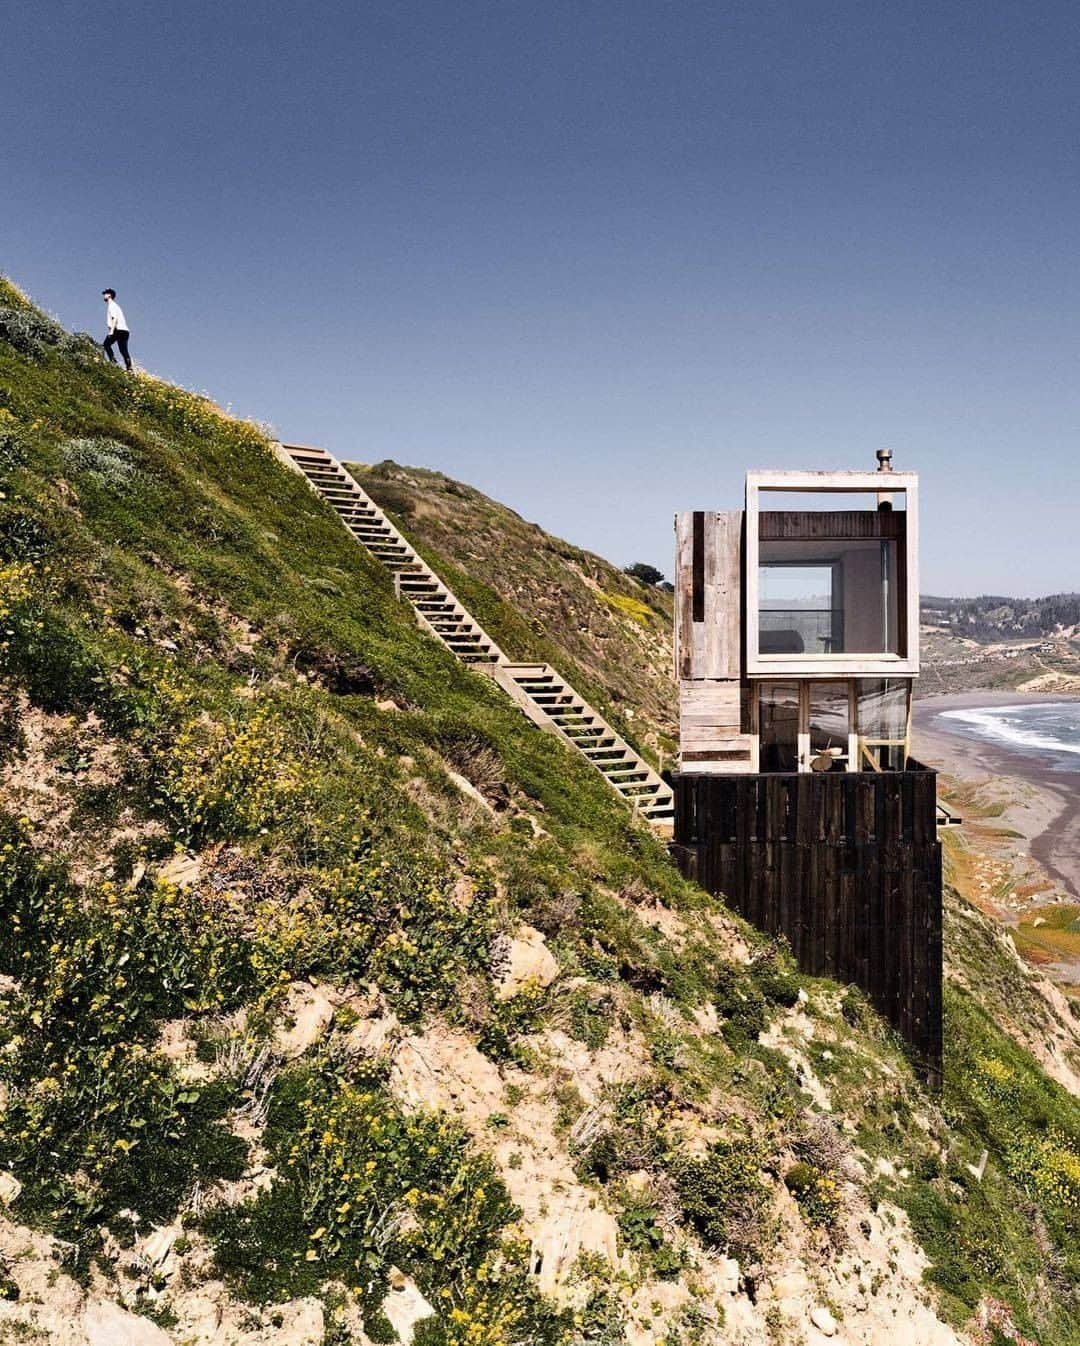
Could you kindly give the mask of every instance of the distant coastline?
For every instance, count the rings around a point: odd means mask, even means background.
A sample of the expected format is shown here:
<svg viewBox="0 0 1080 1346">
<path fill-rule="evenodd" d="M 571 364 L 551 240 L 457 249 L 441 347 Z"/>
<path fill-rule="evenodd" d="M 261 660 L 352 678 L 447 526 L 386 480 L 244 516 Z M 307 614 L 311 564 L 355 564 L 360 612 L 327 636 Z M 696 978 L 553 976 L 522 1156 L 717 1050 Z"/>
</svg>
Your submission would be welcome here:
<svg viewBox="0 0 1080 1346">
<path fill-rule="evenodd" d="M 1010 811 L 1010 823 L 1025 837 L 1031 854 L 1074 900 L 1080 901 L 1080 770 L 1061 770 L 1062 754 L 1030 744 L 1012 743 L 1004 736 L 986 737 L 986 725 L 952 713 L 1080 702 L 1080 697 L 1057 693 L 1048 694 L 982 691 L 928 697 L 915 702 L 913 713 L 913 754 L 918 760 L 968 781 L 1007 777 L 1028 785 L 1023 806 Z"/>
</svg>

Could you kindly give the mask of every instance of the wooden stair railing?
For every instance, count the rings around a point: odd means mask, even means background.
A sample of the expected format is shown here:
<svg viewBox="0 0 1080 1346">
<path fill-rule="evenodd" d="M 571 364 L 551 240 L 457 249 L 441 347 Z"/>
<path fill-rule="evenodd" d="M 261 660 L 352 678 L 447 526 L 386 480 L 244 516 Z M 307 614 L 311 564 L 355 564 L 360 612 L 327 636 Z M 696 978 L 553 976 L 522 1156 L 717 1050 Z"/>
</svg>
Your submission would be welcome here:
<svg viewBox="0 0 1080 1346">
<path fill-rule="evenodd" d="M 393 574 L 396 592 L 411 604 L 421 626 L 462 661 L 491 676 L 537 726 L 558 736 L 582 754 L 639 816 L 660 833 L 670 834 L 675 814 L 672 788 L 550 665 L 513 663 L 337 460 L 321 448 L 280 444 L 274 450 L 281 461 L 306 479 L 311 488 L 331 506 L 351 534 Z"/>
</svg>

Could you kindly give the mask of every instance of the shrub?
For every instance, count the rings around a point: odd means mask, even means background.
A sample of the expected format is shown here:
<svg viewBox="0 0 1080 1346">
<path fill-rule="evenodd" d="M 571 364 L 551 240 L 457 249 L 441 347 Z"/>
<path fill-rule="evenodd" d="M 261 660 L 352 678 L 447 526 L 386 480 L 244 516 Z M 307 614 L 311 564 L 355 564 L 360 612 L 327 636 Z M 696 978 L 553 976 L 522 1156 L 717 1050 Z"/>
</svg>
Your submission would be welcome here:
<svg viewBox="0 0 1080 1346">
<path fill-rule="evenodd" d="M 39 513 L 35 509 L 19 506 L 0 507 L 0 560 L 16 562 L 20 561 L 41 562 L 55 545 L 51 530 Z"/>
<path fill-rule="evenodd" d="M 386 889 L 367 896 L 367 917 L 376 916 L 368 974 L 381 984 L 400 1018 L 415 1019 L 427 1008 L 442 1007 L 460 997 L 465 978 L 471 973 L 486 979 L 496 927 L 494 891 L 485 885 L 475 892 L 470 903 L 463 909 L 453 897 L 454 876 L 421 859 L 402 860 L 392 880 L 386 874 Z M 371 897 L 381 900 L 379 907 L 372 904 Z"/>
<path fill-rule="evenodd" d="M 170 1064 L 152 1049 L 158 1019 L 201 1006 L 226 1007 L 237 999 L 247 978 L 243 942 L 227 914 L 164 885 L 147 885 L 133 893 L 106 882 L 90 893 L 74 888 L 59 866 L 38 860 L 29 843 L 29 824 L 0 818 L 0 966 L 20 979 L 21 991 L 8 1008 L 0 1076 L 8 1091 L 0 1118 L 0 1152 L 27 1184 L 27 1201 L 46 1210 L 67 1236 L 77 1236 L 125 1204 L 157 1219 L 170 1216 L 183 1189 L 197 1176 L 238 1175 L 245 1147 L 219 1126 L 229 1091 L 188 1088 L 179 1082 Z"/>
<path fill-rule="evenodd" d="M 125 445 L 113 440 L 101 438 L 77 438 L 68 441 L 63 447 L 62 454 L 67 465 L 75 472 L 84 474 L 104 489 L 120 494 L 130 486 L 138 474 L 132 450 Z"/>
<path fill-rule="evenodd" d="M 572 1038 L 582 1042 L 592 1051 L 596 1051 L 606 1043 L 614 1016 L 614 1003 L 612 997 L 605 993 L 597 997 L 586 988 L 579 988 L 572 993 L 569 999 L 569 1033 Z"/>
<path fill-rule="evenodd" d="M 231 837 L 251 835 L 305 814 L 315 779 L 294 748 L 293 737 L 279 710 L 262 700 L 221 723 L 198 713 L 185 721 L 174 738 L 158 752 L 162 799 L 177 824 L 188 837 L 203 835 Z"/>
<path fill-rule="evenodd" d="M 715 1141 L 702 1158 L 683 1161 L 675 1170 L 675 1181 L 685 1216 L 709 1247 L 725 1249 L 742 1263 L 760 1260 L 767 1239 L 771 1193 L 759 1174 L 763 1156 L 748 1137 L 737 1141 Z"/>
<path fill-rule="evenodd" d="M 788 1008 L 793 1006 L 799 1001 L 800 979 L 789 953 L 782 946 L 773 944 L 753 962 L 751 976 L 766 1002 Z"/>
<path fill-rule="evenodd" d="M 766 1002 L 761 991 L 743 968 L 733 964 L 724 964 L 717 969 L 712 995 L 713 1002 L 724 1021 L 720 1031 L 727 1045 L 736 1050 L 755 1040 L 767 1025 Z"/>
<path fill-rule="evenodd" d="M 521 1266 L 497 1257 L 486 1261 L 457 1285 L 443 1287 L 436 1301 L 437 1313 L 417 1323 L 413 1337 L 413 1346 L 523 1346 L 555 1346 L 565 1340 L 566 1315 L 542 1300 Z"/>
<path fill-rule="evenodd" d="M 615 610 L 627 616 L 637 624 L 643 626 L 648 624 L 649 620 L 653 615 L 652 609 L 639 600 L 629 596 L 601 591 L 598 596 L 602 601 Z"/>
<path fill-rule="evenodd" d="M 638 1255 L 653 1274 L 662 1279 L 678 1275 L 686 1261 L 685 1255 L 668 1243 L 658 1222 L 658 1210 L 644 1198 L 632 1196 L 618 1216 L 619 1233 L 623 1246 Z"/>
<path fill-rule="evenodd" d="M 40 359 L 45 347 L 65 344 L 69 339 L 66 331 L 62 326 L 33 307 L 13 307 L 0 304 L 0 340 L 5 341 L 21 354 Z"/>
<path fill-rule="evenodd" d="M 489 1161 L 473 1152 L 463 1130 L 429 1113 L 405 1114 L 395 1105 L 375 1067 L 363 1066 L 348 1079 L 328 1070 L 296 1069 L 279 1076 L 274 1088 L 266 1143 L 279 1175 L 270 1189 L 242 1207 L 217 1209 L 206 1221 L 221 1271 L 248 1297 L 263 1302 L 307 1291 L 329 1279 L 342 1280 L 369 1303 L 377 1303 L 385 1288 L 385 1276 L 391 1262 L 412 1269 L 429 1294 L 451 1284 L 460 1287 L 484 1267 L 499 1245 L 501 1229 L 517 1215 Z"/>
<path fill-rule="evenodd" d="M 661 583 L 664 579 L 664 573 L 650 564 L 638 561 L 624 568 L 624 573 L 647 586 L 654 586 Z"/>
<path fill-rule="evenodd" d="M 29 449 L 18 432 L 18 423 L 10 413 L 0 407 L 0 471 L 9 472 L 24 465 L 29 460 Z"/>
<path fill-rule="evenodd" d="M 805 1219 L 812 1225 L 832 1227 L 836 1224 L 843 1209 L 842 1195 L 836 1179 L 803 1161 L 799 1161 L 789 1169 L 784 1178 L 785 1184 L 796 1200 Z"/>
<path fill-rule="evenodd" d="M 486 1019 L 481 1029 L 478 1042 L 479 1049 L 494 1060 L 521 1060 L 521 1055 L 515 1047 L 515 1040 L 519 1035 L 537 1031 L 541 1024 L 541 1012 L 547 997 L 546 991 L 537 981 L 531 979 L 525 983 L 517 994 L 505 1000 L 496 1000 L 490 1005 Z M 507 1086 L 507 1097 L 513 1106 L 511 1091 L 518 1086 Z"/>
</svg>

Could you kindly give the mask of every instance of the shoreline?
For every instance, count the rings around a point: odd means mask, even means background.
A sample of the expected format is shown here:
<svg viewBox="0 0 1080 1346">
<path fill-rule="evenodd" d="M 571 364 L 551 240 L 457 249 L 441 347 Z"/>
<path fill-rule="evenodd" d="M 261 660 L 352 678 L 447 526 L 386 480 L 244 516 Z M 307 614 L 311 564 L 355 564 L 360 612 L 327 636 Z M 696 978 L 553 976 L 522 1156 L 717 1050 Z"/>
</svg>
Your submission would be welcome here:
<svg viewBox="0 0 1080 1346">
<path fill-rule="evenodd" d="M 1061 886 L 1072 901 L 1080 902 L 1080 771 L 1058 771 L 1038 755 L 1010 749 L 1006 743 L 994 743 L 962 728 L 963 722 L 938 719 L 942 711 L 1072 701 L 1080 701 L 1080 697 L 1066 693 L 971 692 L 936 695 L 913 702 L 913 754 L 918 760 L 972 785 L 1013 781 L 1021 783 L 1020 798 L 1005 798 L 1000 820 L 1022 835 L 1031 857 Z"/>
</svg>

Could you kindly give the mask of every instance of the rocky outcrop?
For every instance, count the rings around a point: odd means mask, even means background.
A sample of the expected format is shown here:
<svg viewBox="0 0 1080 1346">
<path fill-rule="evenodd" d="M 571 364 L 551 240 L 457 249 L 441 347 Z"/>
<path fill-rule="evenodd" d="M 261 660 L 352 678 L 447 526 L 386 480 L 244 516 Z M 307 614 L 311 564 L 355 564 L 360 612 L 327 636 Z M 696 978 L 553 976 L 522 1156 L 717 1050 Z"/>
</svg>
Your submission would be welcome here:
<svg viewBox="0 0 1080 1346">
<path fill-rule="evenodd" d="M 531 926 L 521 925 L 513 936 L 506 941 L 500 957 L 501 971 L 496 993 L 499 1000 L 507 1000 L 518 994 L 529 982 L 544 989 L 553 982 L 558 974 L 558 963 L 548 948 L 542 934 Z"/>
</svg>

